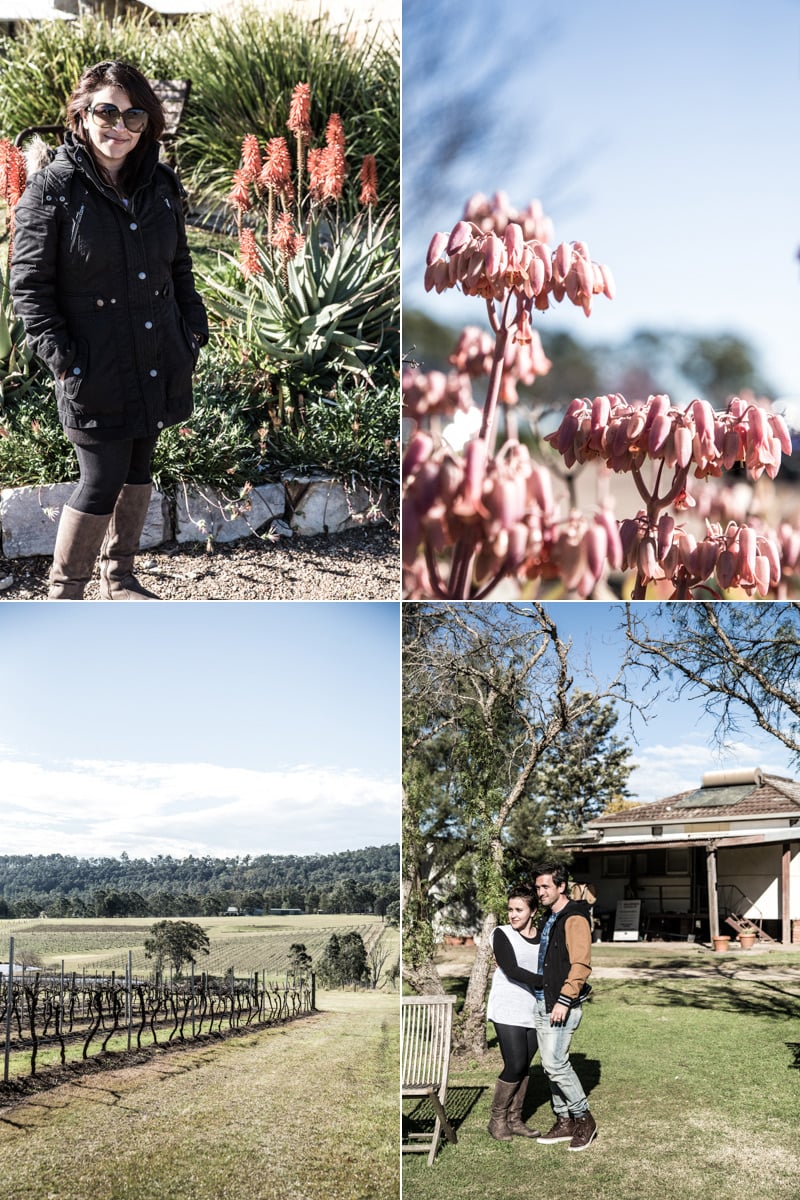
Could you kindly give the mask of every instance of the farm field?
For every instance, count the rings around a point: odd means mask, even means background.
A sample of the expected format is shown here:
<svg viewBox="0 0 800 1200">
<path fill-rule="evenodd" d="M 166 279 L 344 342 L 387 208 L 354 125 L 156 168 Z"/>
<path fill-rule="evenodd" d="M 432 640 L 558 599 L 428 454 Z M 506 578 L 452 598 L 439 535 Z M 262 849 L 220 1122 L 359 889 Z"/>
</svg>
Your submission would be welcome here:
<svg viewBox="0 0 800 1200">
<path fill-rule="evenodd" d="M 198 960 L 198 968 L 220 975 L 234 965 L 237 975 L 255 971 L 284 972 L 291 944 L 301 942 L 316 962 L 333 933 L 340 935 L 354 929 L 360 933 L 368 951 L 383 934 L 394 959 L 399 955 L 399 931 L 383 926 L 380 916 L 353 914 L 323 914 L 291 917 L 199 917 L 190 919 L 207 931 L 212 951 Z M 0 961 L 7 961 L 9 935 L 15 939 L 15 961 L 59 969 L 63 959 L 65 971 L 80 971 L 84 967 L 125 974 L 128 950 L 132 950 L 134 973 L 147 973 L 153 965 L 144 955 L 144 943 L 156 918 L 90 918 L 10 920 L 0 921 Z"/>
<path fill-rule="evenodd" d="M 210 918 L 199 921 L 210 938 L 211 954 L 199 955 L 193 977 L 187 967 L 179 979 L 166 967 L 161 983 L 153 978 L 153 963 L 144 956 L 144 944 L 153 920 L 98 919 L 3 922 L 0 932 L 0 963 L 7 955 L 10 935 L 14 937 L 17 987 L 3 1077 L 18 1081 L 62 1065 L 74 1068 L 99 1054 L 153 1049 L 190 1040 L 298 1018 L 309 1011 L 314 1001 L 309 978 L 287 974 L 291 944 L 302 943 L 316 963 L 332 935 L 358 930 L 368 951 L 376 950 L 375 974 L 383 988 L 393 991 L 384 974 L 399 960 L 399 930 L 384 927 L 379 918 L 336 916 L 302 918 Z M 6 1048 L 5 985 L 0 990 L 0 1042 Z M 126 982 L 128 949 L 132 956 L 132 986 Z"/>
<path fill-rule="evenodd" d="M 399 1000 L 396 992 L 323 992 L 317 1000 L 321 1011 L 289 1025 L 241 1035 L 233 1040 L 159 1053 L 146 1065 L 106 1070 L 0 1109 L 0 1150 L 5 1172 L 0 1194 L 10 1200 L 148 1200 L 306 1200 L 396 1200 L 399 1196 L 398 1112 Z"/>
</svg>

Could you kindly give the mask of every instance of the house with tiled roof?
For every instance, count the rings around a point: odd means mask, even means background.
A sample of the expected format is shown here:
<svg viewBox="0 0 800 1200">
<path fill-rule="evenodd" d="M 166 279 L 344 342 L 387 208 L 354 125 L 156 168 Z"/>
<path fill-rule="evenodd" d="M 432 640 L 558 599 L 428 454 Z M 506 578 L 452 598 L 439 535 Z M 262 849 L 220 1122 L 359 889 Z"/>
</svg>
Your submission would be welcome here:
<svg viewBox="0 0 800 1200">
<path fill-rule="evenodd" d="M 599 918 L 604 937 L 613 938 L 622 913 L 638 912 L 638 924 L 631 936 L 707 940 L 720 932 L 734 933 L 745 920 L 756 925 L 762 939 L 786 942 L 800 938 L 800 781 L 754 770 L 705 773 L 699 787 L 657 801 L 602 815 L 589 822 L 583 833 L 559 840 L 560 847 L 573 852 L 572 873 L 596 895 L 595 914 Z"/>
</svg>

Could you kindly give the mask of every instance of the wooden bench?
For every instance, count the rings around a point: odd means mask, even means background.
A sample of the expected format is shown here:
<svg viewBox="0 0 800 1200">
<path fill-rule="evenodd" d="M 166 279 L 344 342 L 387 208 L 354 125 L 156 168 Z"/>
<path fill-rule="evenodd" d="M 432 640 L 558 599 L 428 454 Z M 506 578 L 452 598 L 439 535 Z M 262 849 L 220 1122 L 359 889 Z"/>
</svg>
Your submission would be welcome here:
<svg viewBox="0 0 800 1200">
<path fill-rule="evenodd" d="M 426 1132 L 409 1134 L 402 1147 L 403 1152 L 428 1152 L 428 1165 L 433 1165 L 442 1131 L 449 1142 L 456 1143 L 457 1138 L 445 1112 L 455 997 L 435 996 L 402 997 L 402 1098 L 428 1099 L 434 1109 L 435 1120 L 432 1134 Z"/>
<path fill-rule="evenodd" d="M 191 89 L 191 80 L 149 80 L 150 84 L 161 103 L 165 121 L 165 128 L 161 140 L 166 161 L 175 167 L 175 146 L 179 129 L 185 110 Z M 29 126 L 16 135 L 14 143 L 17 147 L 21 147 L 26 139 L 36 135 L 54 138 L 61 144 L 67 129 L 63 124 Z"/>
</svg>

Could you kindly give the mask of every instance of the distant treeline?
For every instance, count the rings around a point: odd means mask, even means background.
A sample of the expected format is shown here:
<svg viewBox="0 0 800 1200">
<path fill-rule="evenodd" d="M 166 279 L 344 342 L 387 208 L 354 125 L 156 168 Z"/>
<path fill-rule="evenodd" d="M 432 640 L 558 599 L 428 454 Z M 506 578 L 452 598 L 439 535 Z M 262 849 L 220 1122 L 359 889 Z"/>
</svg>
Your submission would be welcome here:
<svg viewBox="0 0 800 1200">
<path fill-rule="evenodd" d="M 376 913 L 391 920 L 399 915 L 399 846 L 395 844 L 325 855 L 265 855 L 228 858 L 157 856 L 151 859 L 130 858 L 125 852 L 118 858 L 83 858 L 61 855 L 0 855 L 0 918 L 24 918 L 44 912 L 53 917 L 122 916 L 206 916 L 224 914 L 230 906 L 249 912 L 265 912 L 273 908 L 298 908 L 310 913 Z"/>
</svg>

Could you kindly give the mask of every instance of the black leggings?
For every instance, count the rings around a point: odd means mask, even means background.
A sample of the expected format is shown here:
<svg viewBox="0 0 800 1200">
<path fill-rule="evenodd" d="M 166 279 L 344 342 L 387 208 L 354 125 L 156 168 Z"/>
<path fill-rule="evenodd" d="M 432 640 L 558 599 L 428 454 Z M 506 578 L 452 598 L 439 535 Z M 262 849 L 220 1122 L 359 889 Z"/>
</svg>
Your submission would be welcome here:
<svg viewBox="0 0 800 1200">
<path fill-rule="evenodd" d="M 125 484 L 148 484 L 151 480 L 152 459 L 158 435 L 152 437 L 104 443 L 100 442 L 87 446 L 75 445 L 80 471 L 80 480 L 68 503 L 69 507 L 81 512 L 100 516 L 112 513 L 117 499 Z"/>
<path fill-rule="evenodd" d="M 511 1025 L 499 1024 L 494 1022 L 504 1063 L 504 1068 L 498 1079 L 505 1082 L 518 1082 L 527 1076 L 532 1061 L 538 1047 L 537 1033 L 535 1029 Z"/>
</svg>

